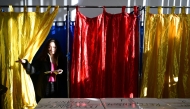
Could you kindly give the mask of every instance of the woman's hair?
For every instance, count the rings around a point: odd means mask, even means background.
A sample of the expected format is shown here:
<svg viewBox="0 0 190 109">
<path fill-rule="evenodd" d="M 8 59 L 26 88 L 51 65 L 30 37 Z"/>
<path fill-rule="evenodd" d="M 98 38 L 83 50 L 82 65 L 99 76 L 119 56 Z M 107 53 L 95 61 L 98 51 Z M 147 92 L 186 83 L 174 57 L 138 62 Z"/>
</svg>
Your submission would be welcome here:
<svg viewBox="0 0 190 109">
<path fill-rule="evenodd" d="M 47 40 L 42 50 L 42 51 L 39 56 L 41 58 L 39 59 L 46 60 L 47 53 L 49 52 L 48 48 L 49 50 L 49 44 L 52 42 L 54 42 L 56 46 L 56 51 L 54 55 L 55 55 L 55 59 L 58 59 L 59 56 L 63 54 L 62 53 L 61 48 L 59 42 L 55 39 L 51 38 Z"/>
</svg>

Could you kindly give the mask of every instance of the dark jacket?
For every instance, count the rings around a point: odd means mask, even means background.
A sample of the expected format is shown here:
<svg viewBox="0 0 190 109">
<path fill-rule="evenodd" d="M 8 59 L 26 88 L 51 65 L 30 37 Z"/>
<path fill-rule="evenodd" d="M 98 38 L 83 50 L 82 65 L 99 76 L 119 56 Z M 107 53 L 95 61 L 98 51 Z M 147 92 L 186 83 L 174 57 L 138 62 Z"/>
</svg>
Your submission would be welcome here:
<svg viewBox="0 0 190 109">
<path fill-rule="evenodd" d="M 48 85 L 49 74 L 45 74 L 44 72 L 49 71 L 51 71 L 51 65 L 49 56 L 47 54 L 46 59 L 47 60 L 36 59 L 31 65 L 26 59 L 26 62 L 23 66 L 28 74 L 36 74 L 38 75 L 37 79 L 38 78 L 36 82 L 33 81 L 36 94 L 40 97 L 43 98 L 45 97 L 46 89 L 47 83 Z M 66 58 L 60 57 L 58 59 L 58 65 L 56 70 L 58 69 L 62 69 L 63 71 L 63 73 L 56 76 L 56 80 L 55 85 L 57 97 L 61 97 L 60 98 L 64 97 L 62 93 L 63 90 L 67 90 L 66 88 L 67 86 L 66 81 L 67 83 L 66 79 L 67 75 L 66 74 Z"/>
</svg>

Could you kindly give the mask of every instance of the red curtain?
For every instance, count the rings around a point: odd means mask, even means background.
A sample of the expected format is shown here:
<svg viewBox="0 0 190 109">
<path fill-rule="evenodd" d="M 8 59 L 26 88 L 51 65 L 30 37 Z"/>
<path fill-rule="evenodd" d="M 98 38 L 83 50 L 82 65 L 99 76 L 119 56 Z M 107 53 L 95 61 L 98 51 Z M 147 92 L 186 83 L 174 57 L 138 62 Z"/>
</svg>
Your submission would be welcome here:
<svg viewBox="0 0 190 109">
<path fill-rule="evenodd" d="M 138 77 L 138 67 L 139 53 L 138 22 L 138 18 L 137 7 L 134 7 L 134 13 L 130 14 L 125 12 L 125 7 L 122 8 L 122 13 L 114 14 L 107 13 L 104 7 L 103 9 L 103 13 L 98 16 L 93 18 L 89 18 L 80 13 L 77 6 L 76 11 L 76 20 L 74 36 L 73 46 L 72 53 L 71 70 L 70 97 L 74 98 L 93 98 L 116 97 L 130 97 L 131 94 L 133 97 L 137 97 Z"/>
</svg>

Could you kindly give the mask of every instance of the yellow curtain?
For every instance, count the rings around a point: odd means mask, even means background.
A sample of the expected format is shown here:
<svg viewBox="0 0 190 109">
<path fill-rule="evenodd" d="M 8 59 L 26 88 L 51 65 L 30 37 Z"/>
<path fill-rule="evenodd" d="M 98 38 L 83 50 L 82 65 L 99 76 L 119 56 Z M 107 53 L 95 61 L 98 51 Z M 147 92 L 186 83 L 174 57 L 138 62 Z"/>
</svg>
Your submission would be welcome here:
<svg viewBox="0 0 190 109">
<path fill-rule="evenodd" d="M 145 32 L 144 40 L 143 63 L 143 75 L 142 80 L 140 97 L 145 97 L 168 98 L 190 98 L 190 86 L 189 88 L 190 80 L 190 14 L 185 14 L 185 7 L 183 7 L 180 14 L 174 14 L 175 7 L 171 8 L 171 14 L 162 14 L 162 7 L 158 7 L 158 14 L 154 14 L 150 13 L 150 7 L 146 7 Z"/>
<path fill-rule="evenodd" d="M 2 97 L 2 104 L 4 109 L 27 109 L 34 108 L 37 104 L 35 100 L 35 94 L 33 84 L 31 80 L 30 75 L 27 74 L 21 65 L 15 62 L 18 58 L 19 57 L 24 59 L 28 59 L 30 63 L 31 62 L 35 54 L 45 39 L 49 32 L 52 25 L 54 19 L 58 12 L 59 7 L 58 6 L 54 7 L 54 9 L 51 13 L 51 9 L 50 5 L 47 9 L 47 11 L 43 12 L 44 13 L 39 12 L 39 7 L 36 7 L 36 12 L 27 12 L 27 8 L 25 6 L 24 11 L 25 12 L 14 12 L 13 6 L 9 6 L 9 8 L 10 12 L 0 12 L 0 46 L 1 50 L 0 55 L 0 68 L 1 84 L 7 87 L 8 91 Z"/>
</svg>

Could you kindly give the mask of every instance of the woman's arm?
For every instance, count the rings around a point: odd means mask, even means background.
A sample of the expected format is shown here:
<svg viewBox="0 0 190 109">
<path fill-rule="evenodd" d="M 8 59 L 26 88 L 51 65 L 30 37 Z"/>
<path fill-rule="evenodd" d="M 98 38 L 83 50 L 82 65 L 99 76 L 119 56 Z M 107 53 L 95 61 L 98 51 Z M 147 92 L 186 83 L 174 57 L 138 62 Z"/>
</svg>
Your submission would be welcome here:
<svg viewBox="0 0 190 109">
<path fill-rule="evenodd" d="M 20 59 L 20 58 L 15 62 L 21 63 L 28 74 L 34 74 L 36 72 L 35 67 L 31 64 L 29 63 L 27 59 Z"/>
<path fill-rule="evenodd" d="M 60 55 L 58 59 L 57 73 L 60 74 L 61 74 L 66 71 L 66 64 L 67 60 L 66 62 L 66 57 L 63 56 L 65 55 Z"/>
<path fill-rule="evenodd" d="M 24 68 L 28 74 L 34 74 L 36 72 L 35 67 L 31 64 L 29 63 L 27 59 L 22 59 L 22 64 Z"/>
</svg>

